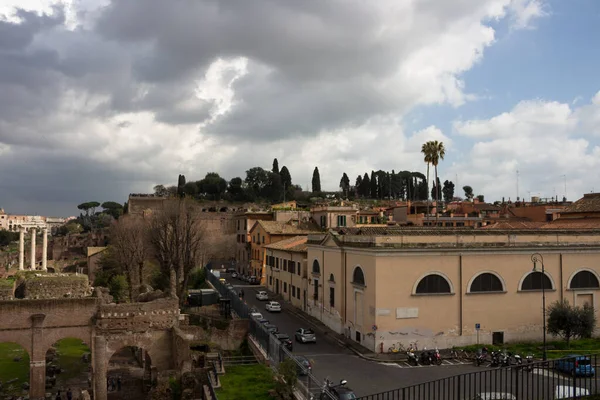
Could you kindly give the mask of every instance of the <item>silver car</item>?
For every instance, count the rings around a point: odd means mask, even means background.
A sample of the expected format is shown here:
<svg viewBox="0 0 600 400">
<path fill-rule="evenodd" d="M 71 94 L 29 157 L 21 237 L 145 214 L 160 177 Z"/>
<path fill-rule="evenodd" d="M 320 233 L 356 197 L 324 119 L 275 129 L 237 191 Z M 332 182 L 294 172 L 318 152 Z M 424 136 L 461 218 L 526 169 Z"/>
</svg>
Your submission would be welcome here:
<svg viewBox="0 0 600 400">
<path fill-rule="evenodd" d="M 316 336 L 313 330 L 304 328 L 299 328 L 295 333 L 295 339 L 297 342 L 306 343 L 316 343 Z"/>
</svg>

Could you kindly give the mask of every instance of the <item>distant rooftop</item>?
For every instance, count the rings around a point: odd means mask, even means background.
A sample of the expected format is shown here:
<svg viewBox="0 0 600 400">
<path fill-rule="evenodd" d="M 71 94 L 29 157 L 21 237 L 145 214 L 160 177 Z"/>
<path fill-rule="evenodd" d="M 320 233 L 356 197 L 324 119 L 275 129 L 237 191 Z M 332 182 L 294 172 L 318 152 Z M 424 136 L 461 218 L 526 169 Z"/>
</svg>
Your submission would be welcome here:
<svg viewBox="0 0 600 400">
<path fill-rule="evenodd" d="M 293 252 L 307 252 L 307 236 L 296 236 L 294 237 L 277 242 L 264 246 L 264 248 L 274 250 L 283 250 Z"/>
</svg>

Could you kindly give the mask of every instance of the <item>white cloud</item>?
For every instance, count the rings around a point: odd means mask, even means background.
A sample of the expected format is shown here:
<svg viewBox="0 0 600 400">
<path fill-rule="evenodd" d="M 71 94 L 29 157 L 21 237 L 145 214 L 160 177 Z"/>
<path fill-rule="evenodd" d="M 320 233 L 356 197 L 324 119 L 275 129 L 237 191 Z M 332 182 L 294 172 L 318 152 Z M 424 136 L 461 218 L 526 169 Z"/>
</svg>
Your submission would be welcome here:
<svg viewBox="0 0 600 400">
<path fill-rule="evenodd" d="M 517 29 L 524 29 L 531 28 L 533 20 L 549 15 L 548 5 L 541 0 L 512 0 L 509 6 L 509 9 L 512 15 L 511 19 L 512 21 L 512 28 Z"/>
<path fill-rule="evenodd" d="M 313 167 L 319 165 L 324 189 L 336 189 L 343 171 L 352 176 L 374 169 L 423 169 L 420 142 L 426 138 L 443 140 L 452 152 L 453 142 L 434 126 L 417 133 L 404 133 L 402 118 L 416 106 L 444 104 L 459 106 L 477 97 L 467 92 L 461 75 L 482 60 L 485 51 L 496 39 L 490 20 L 515 19 L 522 28 L 541 15 L 540 0 L 481 0 L 400 2 L 393 0 L 272 1 L 268 0 L 217 2 L 212 1 L 170 2 L 159 0 L 66 0 L 65 22 L 49 2 L 9 0 L 0 11 L 8 14 L 16 4 L 32 10 L 54 12 L 54 16 L 23 15 L 18 23 L 0 25 L 0 144 L 11 149 L 2 161 L 19 170 L 33 187 L 40 167 L 34 161 L 38 155 L 49 158 L 43 163 L 79 171 L 81 162 L 95 163 L 89 169 L 114 172 L 82 181 L 81 192 L 104 189 L 109 200 L 127 194 L 122 190 L 147 191 L 157 182 L 171 183 L 180 172 L 198 180 L 208 171 L 220 171 L 225 177 L 244 176 L 244 170 L 256 165 L 269 166 L 274 156 L 287 166 L 298 183 L 309 182 Z M 524 109 L 516 118 L 526 119 L 532 131 L 554 110 L 526 116 Z M 60 189 L 69 180 L 58 173 L 52 178 L 44 177 L 44 183 Z M 113 176 L 128 176 L 127 189 L 113 189 Z M 474 123 L 460 129 L 490 136 Z M 13 206 L 20 206 L 19 186 L 15 183 Z M 70 193 L 63 203 L 78 201 Z"/>
<path fill-rule="evenodd" d="M 486 120 L 457 121 L 454 125 L 456 133 L 478 141 L 473 144 L 471 152 L 462 160 L 449 167 L 449 172 L 459 175 L 461 185 L 468 184 L 491 200 L 498 200 L 503 197 L 515 199 L 517 195 L 517 169 L 519 173 L 519 197 L 526 197 L 527 192 L 540 193 L 543 197 L 564 196 L 563 174 L 568 180 L 567 197 L 572 200 L 595 187 L 600 189 L 600 178 L 592 172 L 600 167 L 600 148 L 587 139 L 591 134 L 598 133 L 600 107 L 592 103 L 573 110 L 566 104 L 548 101 L 521 101 L 512 110 Z"/>
</svg>

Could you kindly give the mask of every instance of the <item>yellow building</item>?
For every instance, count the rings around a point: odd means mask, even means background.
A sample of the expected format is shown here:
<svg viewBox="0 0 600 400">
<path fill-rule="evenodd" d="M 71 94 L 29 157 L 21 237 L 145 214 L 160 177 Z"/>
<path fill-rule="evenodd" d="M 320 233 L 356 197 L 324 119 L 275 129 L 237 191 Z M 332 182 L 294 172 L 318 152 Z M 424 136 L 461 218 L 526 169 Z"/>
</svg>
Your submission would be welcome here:
<svg viewBox="0 0 600 400">
<path fill-rule="evenodd" d="M 389 228 L 358 228 L 345 228 L 318 235 L 309 235 L 307 246 L 308 283 L 306 311 L 339 333 L 344 334 L 375 352 L 385 351 L 399 342 L 406 346 L 414 342 L 420 347 L 441 348 L 468 344 L 542 339 L 542 281 L 545 289 L 547 306 L 558 299 L 567 299 L 573 304 L 589 303 L 598 309 L 600 282 L 600 230 L 500 230 Z M 537 266 L 537 272 L 533 272 L 532 253 L 542 254 L 546 275 L 540 274 L 541 262 Z"/>
<path fill-rule="evenodd" d="M 264 221 L 258 220 L 251 229 L 249 234 L 250 238 L 250 270 L 253 276 L 260 277 L 261 284 L 265 284 L 266 278 L 265 263 L 266 259 L 264 246 L 300 235 L 307 235 L 311 233 L 319 233 L 319 229 L 310 221 L 290 220 L 286 222 L 276 221 Z"/>
<path fill-rule="evenodd" d="M 284 300 L 305 311 L 307 302 L 307 272 L 306 268 L 307 240 L 307 236 L 296 236 L 275 243 L 264 246 L 266 261 L 266 283 L 268 290 L 282 296 Z"/>
</svg>

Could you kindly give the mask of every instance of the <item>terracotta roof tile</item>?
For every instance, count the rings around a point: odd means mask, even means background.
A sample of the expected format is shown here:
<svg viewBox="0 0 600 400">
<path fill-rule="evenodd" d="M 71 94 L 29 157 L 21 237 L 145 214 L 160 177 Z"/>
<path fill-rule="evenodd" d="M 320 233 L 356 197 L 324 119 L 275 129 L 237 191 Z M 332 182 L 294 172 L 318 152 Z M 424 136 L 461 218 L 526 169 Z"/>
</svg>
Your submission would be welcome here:
<svg viewBox="0 0 600 400">
<path fill-rule="evenodd" d="M 268 221 L 258 220 L 251 230 L 254 230 L 258 225 L 262 226 L 265 231 L 270 234 L 281 235 L 299 235 L 313 233 L 317 233 L 321 231 L 316 224 L 311 221 L 306 222 L 298 221 L 290 221 L 286 222 L 278 221 Z"/>
<path fill-rule="evenodd" d="M 575 213 L 594 212 L 600 212 L 600 193 L 591 193 L 583 195 L 585 196 L 568 206 L 563 209 L 560 213 L 563 214 Z"/>
<path fill-rule="evenodd" d="M 296 236 L 291 238 L 283 240 L 264 246 L 264 248 L 274 250 L 282 250 L 294 252 L 307 252 L 307 236 Z"/>
<path fill-rule="evenodd" d="M 542 227 L 548 223 L 544 222 L 538 222 L 524 221 L 515 220 L 511 221 L 504 221 L 492 223 L 487 225 L 480 229 L 502 229 L 506 230 L 519 229 L 538 229 Z"/>
<path fill-rule="evenodd" d="M 600 229 L 600 217 L 597 218 L 593 217 L 589 217 L 587 218 L 560 218 L 553 221 L 544 225 L 542 228 L 547 229 Z"/>
</svg>

